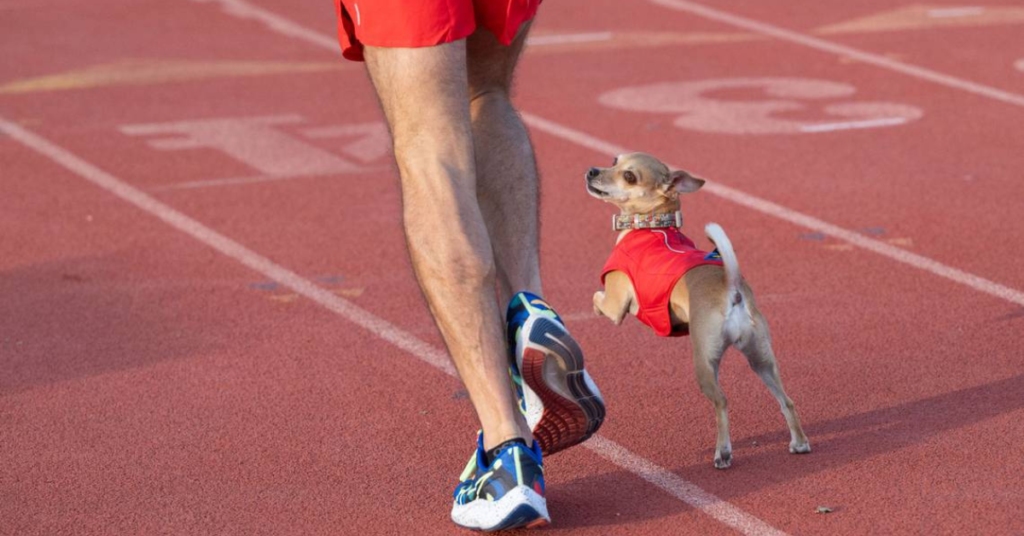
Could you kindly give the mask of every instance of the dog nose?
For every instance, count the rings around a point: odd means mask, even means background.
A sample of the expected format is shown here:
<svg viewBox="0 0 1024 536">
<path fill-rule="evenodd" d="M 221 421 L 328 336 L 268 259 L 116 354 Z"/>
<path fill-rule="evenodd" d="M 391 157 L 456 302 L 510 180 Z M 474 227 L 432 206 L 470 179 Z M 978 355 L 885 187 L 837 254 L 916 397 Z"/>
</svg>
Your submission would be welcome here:
<svg viewBox="0 0 1024 536">
<path fill-rule="evenodd" d="M 587 174 L 587 178 L 589 179 L 593 179 L 597 177 L 600 173 L 599 169 L 595 167 L 591 167 L 593 168 L 590 168 Z"/>
</svg>

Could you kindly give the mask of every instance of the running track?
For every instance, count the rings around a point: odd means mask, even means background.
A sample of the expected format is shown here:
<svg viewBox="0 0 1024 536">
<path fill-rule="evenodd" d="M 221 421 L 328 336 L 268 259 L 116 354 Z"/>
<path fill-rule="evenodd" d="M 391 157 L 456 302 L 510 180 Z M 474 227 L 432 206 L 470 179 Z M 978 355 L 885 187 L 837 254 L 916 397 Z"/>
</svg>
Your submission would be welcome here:
<svg viewBox="0 0 1024 536">
<path fill-rule="evenodd" d="M 724 2 L 548 0 L 520 72 L 517 99 L 532 130 L 543 177 L 543 267 L 548 296 L 567 317 L 609 402 L 609 419 L 598 439 L 547 461 L 551 532 L 571 534 L 1024 534 L 1024 353 L 1024 243 L 1019 222 L 1023 184 L 1024 52 L 1019 39 L 1024 10 L 1015 6 L 865 2 Z M 451 534 L 448 492 L 471 449 L 473 416 L 415 287 L 400 234 L 398 191 L 374 100 L 362 69 L 339 59 L 330 4 L 276 0 L 72 1 L 56 5 L 6 0 L 0 9 L 0 369 L 0 534 Z M 712 470 L 713 414 L 696 387 L 686 343 L 656 339 L 634 320 L 617 329 L 588 313 L 599 270 L 613 240 L 605 207 L 583 193 L 581 172 L 625 149 L 651 152 L 713 181 L 685 202 L 686 230 L 701 243 L 704 222 L 723 224 L 771 322 L 786 387 L 800 409 L 815 452 L 799 457 L 786 453 L 787 433 L 775 404 L 738 356 L 727 359 L 722 374 L 732 413 L 735 466 L 723 472 Z"/>
</svg>

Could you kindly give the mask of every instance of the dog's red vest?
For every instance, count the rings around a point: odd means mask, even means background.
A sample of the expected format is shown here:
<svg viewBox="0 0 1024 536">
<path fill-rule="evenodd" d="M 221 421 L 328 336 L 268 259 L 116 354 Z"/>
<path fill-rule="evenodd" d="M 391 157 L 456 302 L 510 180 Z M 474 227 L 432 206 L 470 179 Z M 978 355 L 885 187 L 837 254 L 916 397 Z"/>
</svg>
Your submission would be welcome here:
<svg viewBox="0 0 1024 536">
<path fill-rule="evenodd" d="M 603 285 L 607 273 L 618 270 L 624 273 L 631 279 L 638 304 L 637 319 L 651 327 L 658 336 L 684 336 L 688 334 L 687 328 L 673 331 L 670 314 L 670 297 L 675 284 L 692 268 L 702 265 L 723 265 L 718 252 L 707 252 L 696 249 L 694 242 L 684 235 L 676 228 L 632 230 L 614 248 L 602 271 L 601 280 Z"/>
</svg>

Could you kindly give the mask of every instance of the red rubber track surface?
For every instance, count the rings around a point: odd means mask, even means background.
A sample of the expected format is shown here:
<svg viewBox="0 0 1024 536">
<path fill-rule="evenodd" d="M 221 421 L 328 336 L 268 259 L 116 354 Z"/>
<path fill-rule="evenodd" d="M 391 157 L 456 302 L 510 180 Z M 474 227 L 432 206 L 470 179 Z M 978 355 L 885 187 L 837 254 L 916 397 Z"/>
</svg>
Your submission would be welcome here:
<svg viewBox="0 0 1024 536">
<path fill-rule="evenodd" d="M 473 446 L 476 419 L 459 381 L 92 184 L 12 138 L 0 136 L 0 534 L 451 534 L 449 493 Z M 701 228 L 710 220 L 724 225 L 770 323 L 786 389 L 797 404 L 814 452 L 792 457 L 779 407 L 738 355 L 728 355 L 720 375 L 730 402 L 734 463 L 728 471 L 713 470 L 714 416 L 697 388 L 687 340 L 657 338 L 633 319 L 618 327 L 588 314 L 614 236 L 607 228 L 611 209 L 586 195 L 581 178 L 587 167 L 610 163 L 610 155 L 535 128 L 532 133 L 542 174 L 542 253 L 546 298 L 567 318 L 609 407 L 601 435 L 769 525 L 790 534 L 1019 534 L 1024 532 L 1024 351 L 1024 308 L 998 297 L 702 192 L 684 200 L 685 232 L 706 247 Z M 0 118 L 19 125 L 437 348 L 441 344 L 413 278 L 401 233 L 399 190 L 389 158 L 353 145 L 359 138 L 310 138 L 304 129 L 381 121 L 362 66 L 344 63 L 339 54 L 225 13 L 217 4 L 185 1 L 70 0 L 59 5 L 11 0 L 0 6 Z M 535 26 L 535 37 L 611 32 L 614 37 L 531 46 L 520 69 L 516 103 L 528 113 L 620 146 L 650 152 L 716 181 L 1017 290 L 1024 289 L 1024 236 L 1018 219 L 1024 194 L 1023 108 L 786 42 L 745 35 L 743 30 L 647 2 L 548 0 Z M 608 108 L 597 99 L 607 91 L 653 83 L 760 77 L 810 78 L 854 86 L 853 100 L 897 103 L 921 109 L 922 117 L 897 126 L 814 133 L 752 135 L 684 130 L 673 125 L 679 115 Z M 1019 21 L 818 35 L 815 29 L 906 7 L 884 2 L 760 2 L 728 0 L 715 8 L 1015 93 L 1024 93 Z M 550 531 L 561 534 L 717 534 L 737 531 L 588 449 L 577 447 L 546 460 Z M 244 161 L 210 148 L 158 149 L 150 143 L 175 134 L 132 134 L 125 126 L 262 116 L 289 117 L 274 127 L 288 138 L 359 165 L 358 170 L 182 189 L 181 183 L 267 175 Z M 330 3 L 259 0 L 258 5 L 328 37 L 336 30 Z M 727 90 L 717 99 L 764 100 L 756 91 Z M 961 7 L 939 0 L 935 10 Z"/>
</svg>

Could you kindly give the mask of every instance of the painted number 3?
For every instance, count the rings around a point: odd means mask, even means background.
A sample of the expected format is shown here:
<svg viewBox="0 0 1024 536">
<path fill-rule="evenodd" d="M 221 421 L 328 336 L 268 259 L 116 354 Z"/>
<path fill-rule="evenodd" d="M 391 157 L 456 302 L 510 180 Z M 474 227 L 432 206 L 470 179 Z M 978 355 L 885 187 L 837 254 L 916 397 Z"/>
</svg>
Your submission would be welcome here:
<svg viewBox="0 0 1024 536">
<path fill-rule="evenodd" d="M 792 78 L 731 78 L 696 81 L 672 82 L 624 88 L 605 93 L 600 98 L 601 103 L 610 107 L 636 111 L 679 114 L 674 123 L 678 128 L 725 134 L 793 134 L 894 126 L 920 118 L 923 112 L 918 108 L 898 103 L 853 101 L 848 99 L 857 90 L 848 84 L 823 80 Z"/>
</svg>

